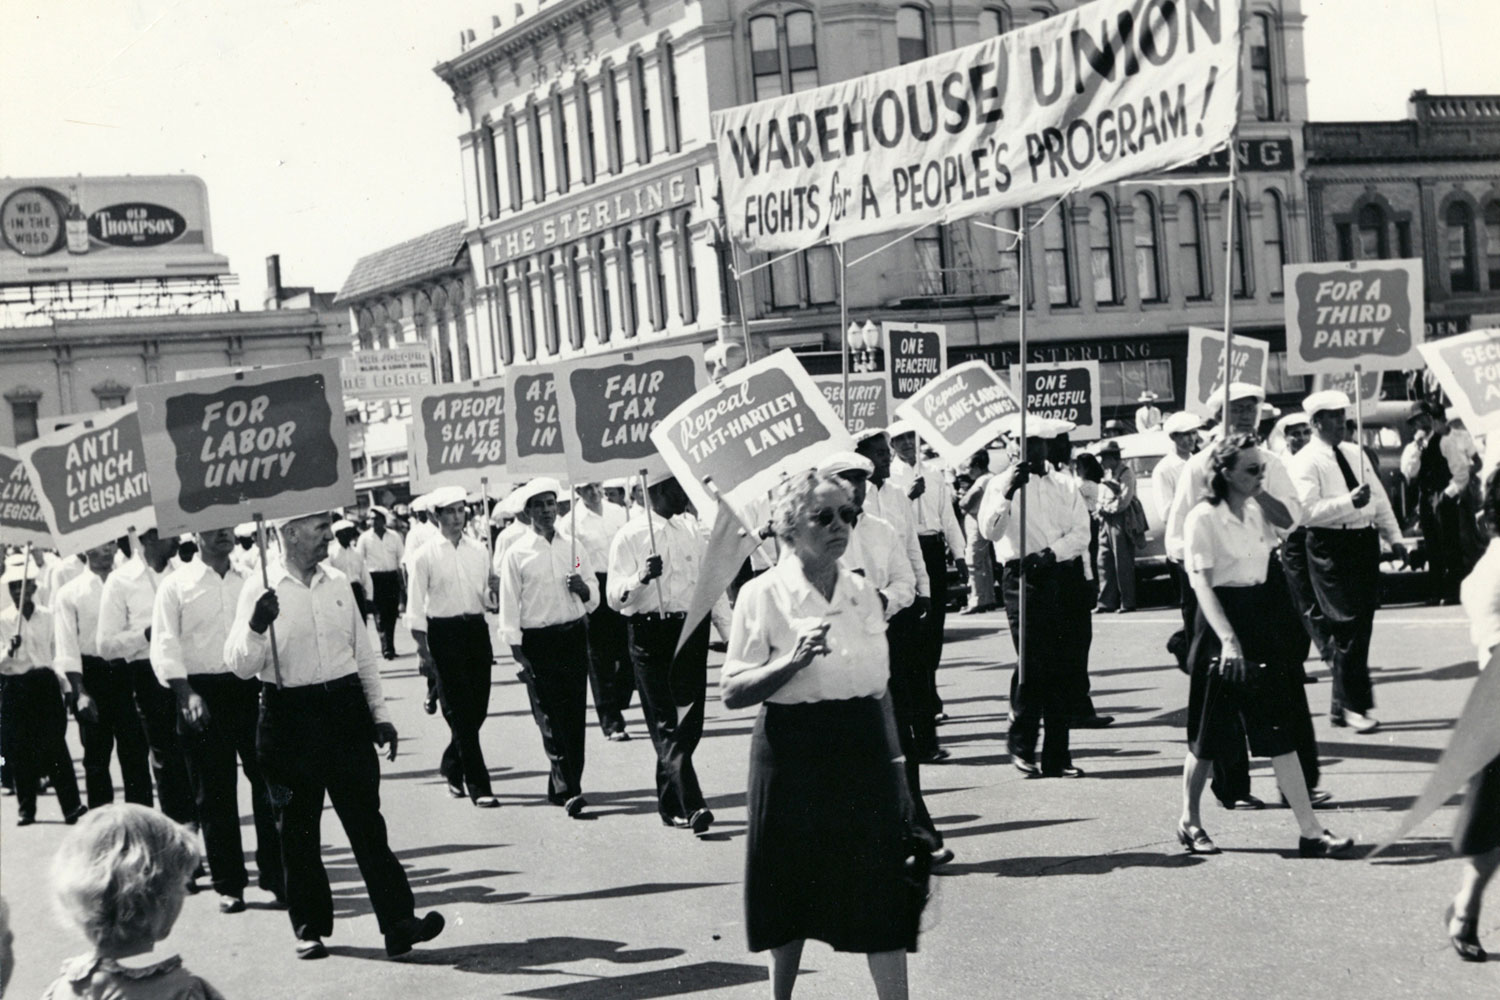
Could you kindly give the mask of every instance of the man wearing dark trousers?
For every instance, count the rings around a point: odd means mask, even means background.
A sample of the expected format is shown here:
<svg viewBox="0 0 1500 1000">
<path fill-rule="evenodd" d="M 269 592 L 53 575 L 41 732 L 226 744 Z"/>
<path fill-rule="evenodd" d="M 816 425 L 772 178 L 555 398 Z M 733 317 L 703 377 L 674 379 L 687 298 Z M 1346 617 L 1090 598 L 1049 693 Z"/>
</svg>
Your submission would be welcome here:
<svg viewBox="0 0 1500 1000">
<path fill-rule="evenodd" d="M 10 766 L 17 801 L 18 825 L 25 826 L 35 822 L 39 784 L 43 777 L 50 779 L 66 824 L 73 825 L 88 809 L 80 801 L 76 777 L 66 742 L 66 703 L 74 702 L 75 695 L 68 678 L 54 668 L 54 627 L 50 613 L 33 602 L 37 583 L 31 575 L 35 568 L 7 566 L 3 579 L 12 603 L 0 613 L 0 636 L 5 636 L 0 651 L 0 751 Z"/>
<path fill-rule="evenodd" d="M 1331 655 L 1332 688 L 1329 723 L 1363 734 L 1373 732 L 1379 724 L 1370 714 L 1374 704 L 1368 661 L 1373 618 L 1378 603 L 1380 540 L 1383 535 L 1399 558 L 1405 555 L 1399 528 L 1382 484 L 1364 451 L 1356 444 L 1345 441 L 1345 412 L 1351 404 L 1343 393 L 1333 390 L 1311 394 L 1304 403 L 1316 437 L 1288 463 L 1305 514 L 1307 567 L 1316 599 L 1325 619 Z"/>
<path fill-rule="evenodd" d="M 596 574 L 592 581 L 586 580 L 599 596 L 598 606 L 588 615 L 588 635 L 590 654 L 590 679 L 598 722 L 608 740 L 624 741 L 629 739 L 623 713 L 630 703 L 634 690 L 633 669 L 629 660 L 625 623 L 616 610 L 609 606 L 607 595 L 607 571 L 609 550 L 615 536 L 627 521 L 625 509 L 606 500 L 599 483 L 587 483 L 577 486 L 575 504 L 564 527 L 575 535 L 578 548 Z"/>
<path fill-rule="evenodd" d="M 527 688 L 550 767 L 548 799 L 576 819 L 587 804 L 582 792 L 587 724 L 586 709 L 589 645 L 586 617 L 598 604 L 598 594 L 587 582 L 594 579 L 594 570 L 584 550 L 559 530 L 557 498 L 561 488 L 555 480 L 543 476 L 523 486 L 515 502 L 522 505 L 531 529 L 508 545 L 499 567 L 500 635 L 521 668 L 520 675 Z"/>
<path fill-rule="evenodd" d="M 705 834 L 714 820 L 701 791 L 692 756 L 702 736 L 705 714 L 709 620 L 703 620 L 674 657 L 704 557 L 704 540 L 685 514 L 689 500 L 675 478 L 661 473 L 649 483 L 644 514 L 630 519 L 616 536 L 611 548 L 608 575 L 611 602 L 626 619 L 630 653 L 646 719 L 657 754 L 656 777 L 659 814 L 663 824 Z"/>
<path fill-rule="evenodd" d="M 371 527 L 361 534 L 355 547 L 363 559 L 372 581 L 372 597 L 384 658 L 390 660 L 395 658 L 394 633 L 402 598 L 401 560 L 404 554 L 403 538 L 389 527 L 390 514 L 384 507 L 375 506 L 371 514 Z"/>
<path fill-rule="evenodd" d="M 389 845 L 379 798 L 379 763 L 373 743 L 388 748 L 387 760 L 396 758 L 398 736 L 386 707 L 376 659 L 354 603 L 348 579 L 339 570 L 323 565 L 332 536 L 330 515 L 312 514 L 289 520 L 282 528 L 284 557 L 269 570 L 270 591 L 254 584 L 243 587 L 225 649 L 225 661 L 239 678 L 260 678 L 262 697 L 257 733 L 257 752 L 275 812 L 282 847 L 286 899 L 300 959 L 323 958 L 329 953 L 321 940 L 333 930 L 333 896 L 321 855 L 321 819 L 325 793 L 344 827 L 391 957 L 440 934 L 445 920 L 436 911 L 417 919 L 407 875 Z"/>
<path fill-rule="evenodd" d="M 1153 498 L 1160 523 L 1164 525 L 1168 522 L 1177 484 L 1188 462 L 1198 450 L 1201 419 L 1191 413 L 1184 411 L 1169 416 L 1163 425 L 1174 449 L 1155 464 L 1152 471 Z M 1168 651 L 1174 655 L 1180 670 L 1188 672 L 1187 656 L 1196 613 L 1196 601 L 1180 559 L 1169 557 L 1167 564 L 1177 593 L 1183 620 L 1183 629 L 1173 633 L 1167 644 Z"/>
<path fill-rule="evenodd" d="M 927 712 L 936 720 L 945 716 L 935 677 L 942 657 L 947 610 L 947 562 L 952 559 L 961 580 L 967 581 L 967 545 L 955 513 L 953 492 L 939 471 L 919 468 L 918 445 L 915 430 L 898 420 L 887 429 L 892 453 L 891 479 L 904 488 L 913 506 L 916 533 L 931 590 L 932 599 L 926 614 L 918 624 Z M 929 746 L 919 749 L 919 756 L 939 760 L 947 754 L 938 750 L 935 729 Z"/>
<path fill-rule="evenodd" d="M 99 807 L 115 800 L 110 758 L 118 753 L 125 801 L 150 807 L 153 803 L 152 779 L 147 746 L 128 670 L 107 662 L 98 654 L 97 625 L 103 587 L 113 567 L 118 544 L 112 540 L 85 552 L 87 570 L 60 587 L 52 601 L 56 666 L 71 682 L 77 697 L 75 712 L 79 724 L 88 806 Z"/>
<path fill-rule="evenodd" d="M 1066 545 L 1054 548 L 1061 628 L 1057 653 L 1070 678 L 1070 687 L 1077 695 L 1076 703 L 1068 710 L 1072 728 L 1105 728 L 1114 722 L 1114 716 L 1098 715 L 1090 695 L 1089 666 L 1093 635 L 1092 620 L 1099 588 L 1085 538 L 1085 549 L 1076 553 Z M 1060 421 L 1058 433 L 1047 441 L 1048 476 L 1077 496 L 1087 512 L 1087 506 L 1071 467 L 1072 448 L 1071 427 L 1064 431 Z M 1068 542 L 1077 543 L 1071 535 Z"/>
<path fill-rule="evenodd" d="M 1466 431 L 1450 428 L 1441 405 L 1425 400 L 1414 404 L 1408 422 L 1415 434 L 1401 456 L 1401 470 L 1408 481 L 1417 487 L 1419 521 L 1428 557 L 1430 592 L 1429 603 L 1458 604 L 1460 584 L 1471 568 L 1464 537 L 1472 532 L 1474 509 L 1468 490 L 1476 450 L 1472 439 Z"/>
<path fill-rule="evenodd" d="M 162 580 L 172 571 L 170 561 L 177 549 L 177 538 L 161 539 L 154 528 L 138 535 L 139 551 L 105 580 L 101 591 L 96 640 L 100 656 L 110 662 L 110 669 L 129 672 L 136 708 L 143 723 L 160 809 L 173 820 L 197 828 L 197 819 L 193 793 L 177 733 L 177 705 L 172 693 L 161 684 L 149 660 L 152 619 L 156 593 Z"/>
<path fill-rule="evenodd" d="M 450 739 L 441 757 L 440 771 L 453 798 L 468 797 L 477 808 L 498 808 L 478 736 L 488 713 L 493 653 L 485 610 L 498 584 L 490 570 L 488 550 L 464 532 L 467 516 L 466 492 L 460 487 L 442 487 L 428 496 L 440 532 L 408 555 L 411 571 L 407 610 L 423 668 L 438 679 L 438 692 L 444 718 L 450 728 Z"/>
<path fill-rule="evenodd" d="M 280 899 L 284 896 L 281 849 L 272 808 L 256 756 L 255 741 L 260 682 L 232 674 L 224 660 L 225 644 L 246 578 L 231 566 L 230 555 L 235 543 L 231 527 L 198 533 L 201 557 L 165 578 L 158 589 L 152 617 L 151 662 L 161 683 L 174 695 L 179 715 L 178 733 L 202 831 L 210 873 L 221 913 L 237 913 L 245 910 L 244 891 L 248 883 L 240 825 L 237 760 L 249 783 L 256 834 L 256 862 L 259 886 Z"/>
</svg>

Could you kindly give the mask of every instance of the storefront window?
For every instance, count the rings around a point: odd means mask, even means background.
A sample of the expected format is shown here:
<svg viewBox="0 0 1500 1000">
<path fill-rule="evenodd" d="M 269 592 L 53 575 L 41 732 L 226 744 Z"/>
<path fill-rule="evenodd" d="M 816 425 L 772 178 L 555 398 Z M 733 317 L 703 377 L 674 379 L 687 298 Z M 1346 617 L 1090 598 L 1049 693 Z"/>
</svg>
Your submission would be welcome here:
<svg viewBox="0 0 1500 1000">
<path fill-rule="evenodd" d="M 1157 394 L 1159 405 L 1166 405 L 1175 399 L 1172 383 L 1172 365 L 1170 359 L 1146 359 L 1114 362 L 1100 362 L 1101 402 L 1102 406 L 1118 406 L 1137 403 L 1142 392 L 1149 390 Z"/>
</svg>

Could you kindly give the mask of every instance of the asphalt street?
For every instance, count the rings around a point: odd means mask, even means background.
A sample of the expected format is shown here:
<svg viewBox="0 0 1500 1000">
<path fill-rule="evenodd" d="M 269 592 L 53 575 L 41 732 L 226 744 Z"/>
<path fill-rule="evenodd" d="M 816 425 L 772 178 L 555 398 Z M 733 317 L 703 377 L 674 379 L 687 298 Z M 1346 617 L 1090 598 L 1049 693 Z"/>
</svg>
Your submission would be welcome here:
<svg viewBox="0 0 1500 1000">
<path fill-rule="evenodd" d="M 930 809 L 958 856 L 943 872 L 911 972 L 913 997 L 1146 998 L 1493 998 L 1500 989 L 1500 963 L 1464 966 L 1450 951 L 1439 919 L 1459 876 L 1448 849 L 1452 801 L 1390 855 L 1374 862 L 1298 860 L 1294 819 L 1281 808 L 1267 762 L 1255 763 L 1255 792 L 1271 806 L 1262 812 L 1224 812 L 1207 795 L 1203 822 L 1225 853 L 1207 858 L 1183 855 L 1172 836 L 1179 809 L 1186 680 L 1163 649 L 1175 611 L 1097 616 L 1091 675 L 1097 705 L 1119 719 L 1112 728 L 1074 733 L 1075 758 L 1086 778 L 1027 780 L 1011 767 L 1004 741 L 1012 648 L 1000 614 L 951 618 L 940 689 L 953 720 L 939 731 L 953 759 L 923 769 Z M 398 760 L 383 764 L 382 796 L 392 842 L 408 869 L 420 910 L 439 909 L 449 921 L 443 937 L 398 961 L 387 961 L 365 891 L 332 810 L 325 812 L 323 840 L 339 909 L 327 961 L 298 962 L 286 916 L 252 887 L 245 914 L 220 916 L 211 891 L 189 899 L 168 947 L 229 997 L 455 998 L 488 995 L 578 1000 L 766 996 L 764 962 L 745 950 L 741 906 L 747 748 L 754 713 L 723 710 L 711 673 L 709 721 L 697 764 L 718 823 L 704 839 L 660 826 L 654 809 L 652 751 L 637 709 L 629 713 L 633 741 L 609 744 L 591 727 L 584 789 L 594 808 L 576 821 L 545 801 L 545 757 L 512 663 L 500 660 L 484 744 L 503 809 L 486 811 L 448 798 L 434 768 L 446 738 L 441 719 L 424 715 L 414 655 L 404 655 L 385 670 L 386 693 L 402 735 Z M 1368 846 L 1393 827 L 1438 758 L 1478 669 L 1459 608 L 1393 607 L 1378 615 L 1373 654 L 1381 730 L 1367 737 L 1328 728 L 1328 676 L 1309 689 L 1324 764 L 1323 786 L 1335 794 L 1326 825 Z M 50 795 L 35 826 L 17 830 L 14 798 L 0 799 L 0 889 L 12 905 L 18 965 L 10 996 L 35 997 L 84 942 L 52 916 L 46 869 L 63 827 Z M 805 951 L 799 998 L 873 997 L 863 960 L 813 943 Z M 1500 951 L 1500 897 L 1480 925 L 1481 938 Z M 254 833 L 242 791 L 247 848 Z"/>
</svg>

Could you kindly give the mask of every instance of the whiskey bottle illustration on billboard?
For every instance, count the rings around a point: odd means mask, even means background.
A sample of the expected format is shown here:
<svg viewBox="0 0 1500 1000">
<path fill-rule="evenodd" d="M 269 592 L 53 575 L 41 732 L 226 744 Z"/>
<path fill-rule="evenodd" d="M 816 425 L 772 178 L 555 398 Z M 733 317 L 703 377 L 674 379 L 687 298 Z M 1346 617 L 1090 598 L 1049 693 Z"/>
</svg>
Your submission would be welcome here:
<svg viewBox="0 0 1500 1000">
<path fill-rule="evenodd" d="M 65 219 L 66 241 L 68 252 L 75 255 L 89 253 L 90 241 L 87 219 L 79 204 L 77 185 L 70 185 L 69 194 L 69 203 Z"/>
</svg>

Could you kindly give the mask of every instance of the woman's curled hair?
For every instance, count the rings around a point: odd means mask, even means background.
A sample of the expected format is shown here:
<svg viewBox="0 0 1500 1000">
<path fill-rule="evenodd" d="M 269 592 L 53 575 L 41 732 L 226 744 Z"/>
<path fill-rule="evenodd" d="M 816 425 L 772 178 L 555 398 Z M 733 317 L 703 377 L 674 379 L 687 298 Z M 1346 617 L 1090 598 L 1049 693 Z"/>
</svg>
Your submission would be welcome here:
<svg viewBox="0 0 1500 1000">
<path fill-rule="evenodd" d="M 847 496 L 848 490 L 842 481 L 835 477 L 822 477 L 812 471 L 801 474 L 788 476 L 773 491 L 771 505 L 771 524 L 776 537 L 783 542 L 789 541 L 797 526 L 809 517 L 817 488 L 825 482 L 833 483 Z"/>
<path fill-rule="evenodd" d="M 1227 435 L 1212 448 L 1210 463 L 1212 471 L 1209 502 L 1216 505 L 1227 499 L 1229 491 L 1227 479 L 1227 475 L 1236 465 L 1240 454 L 1247 449 L 1257 447 L 1258 442 L 1253 434 Z"/>
</svg>

